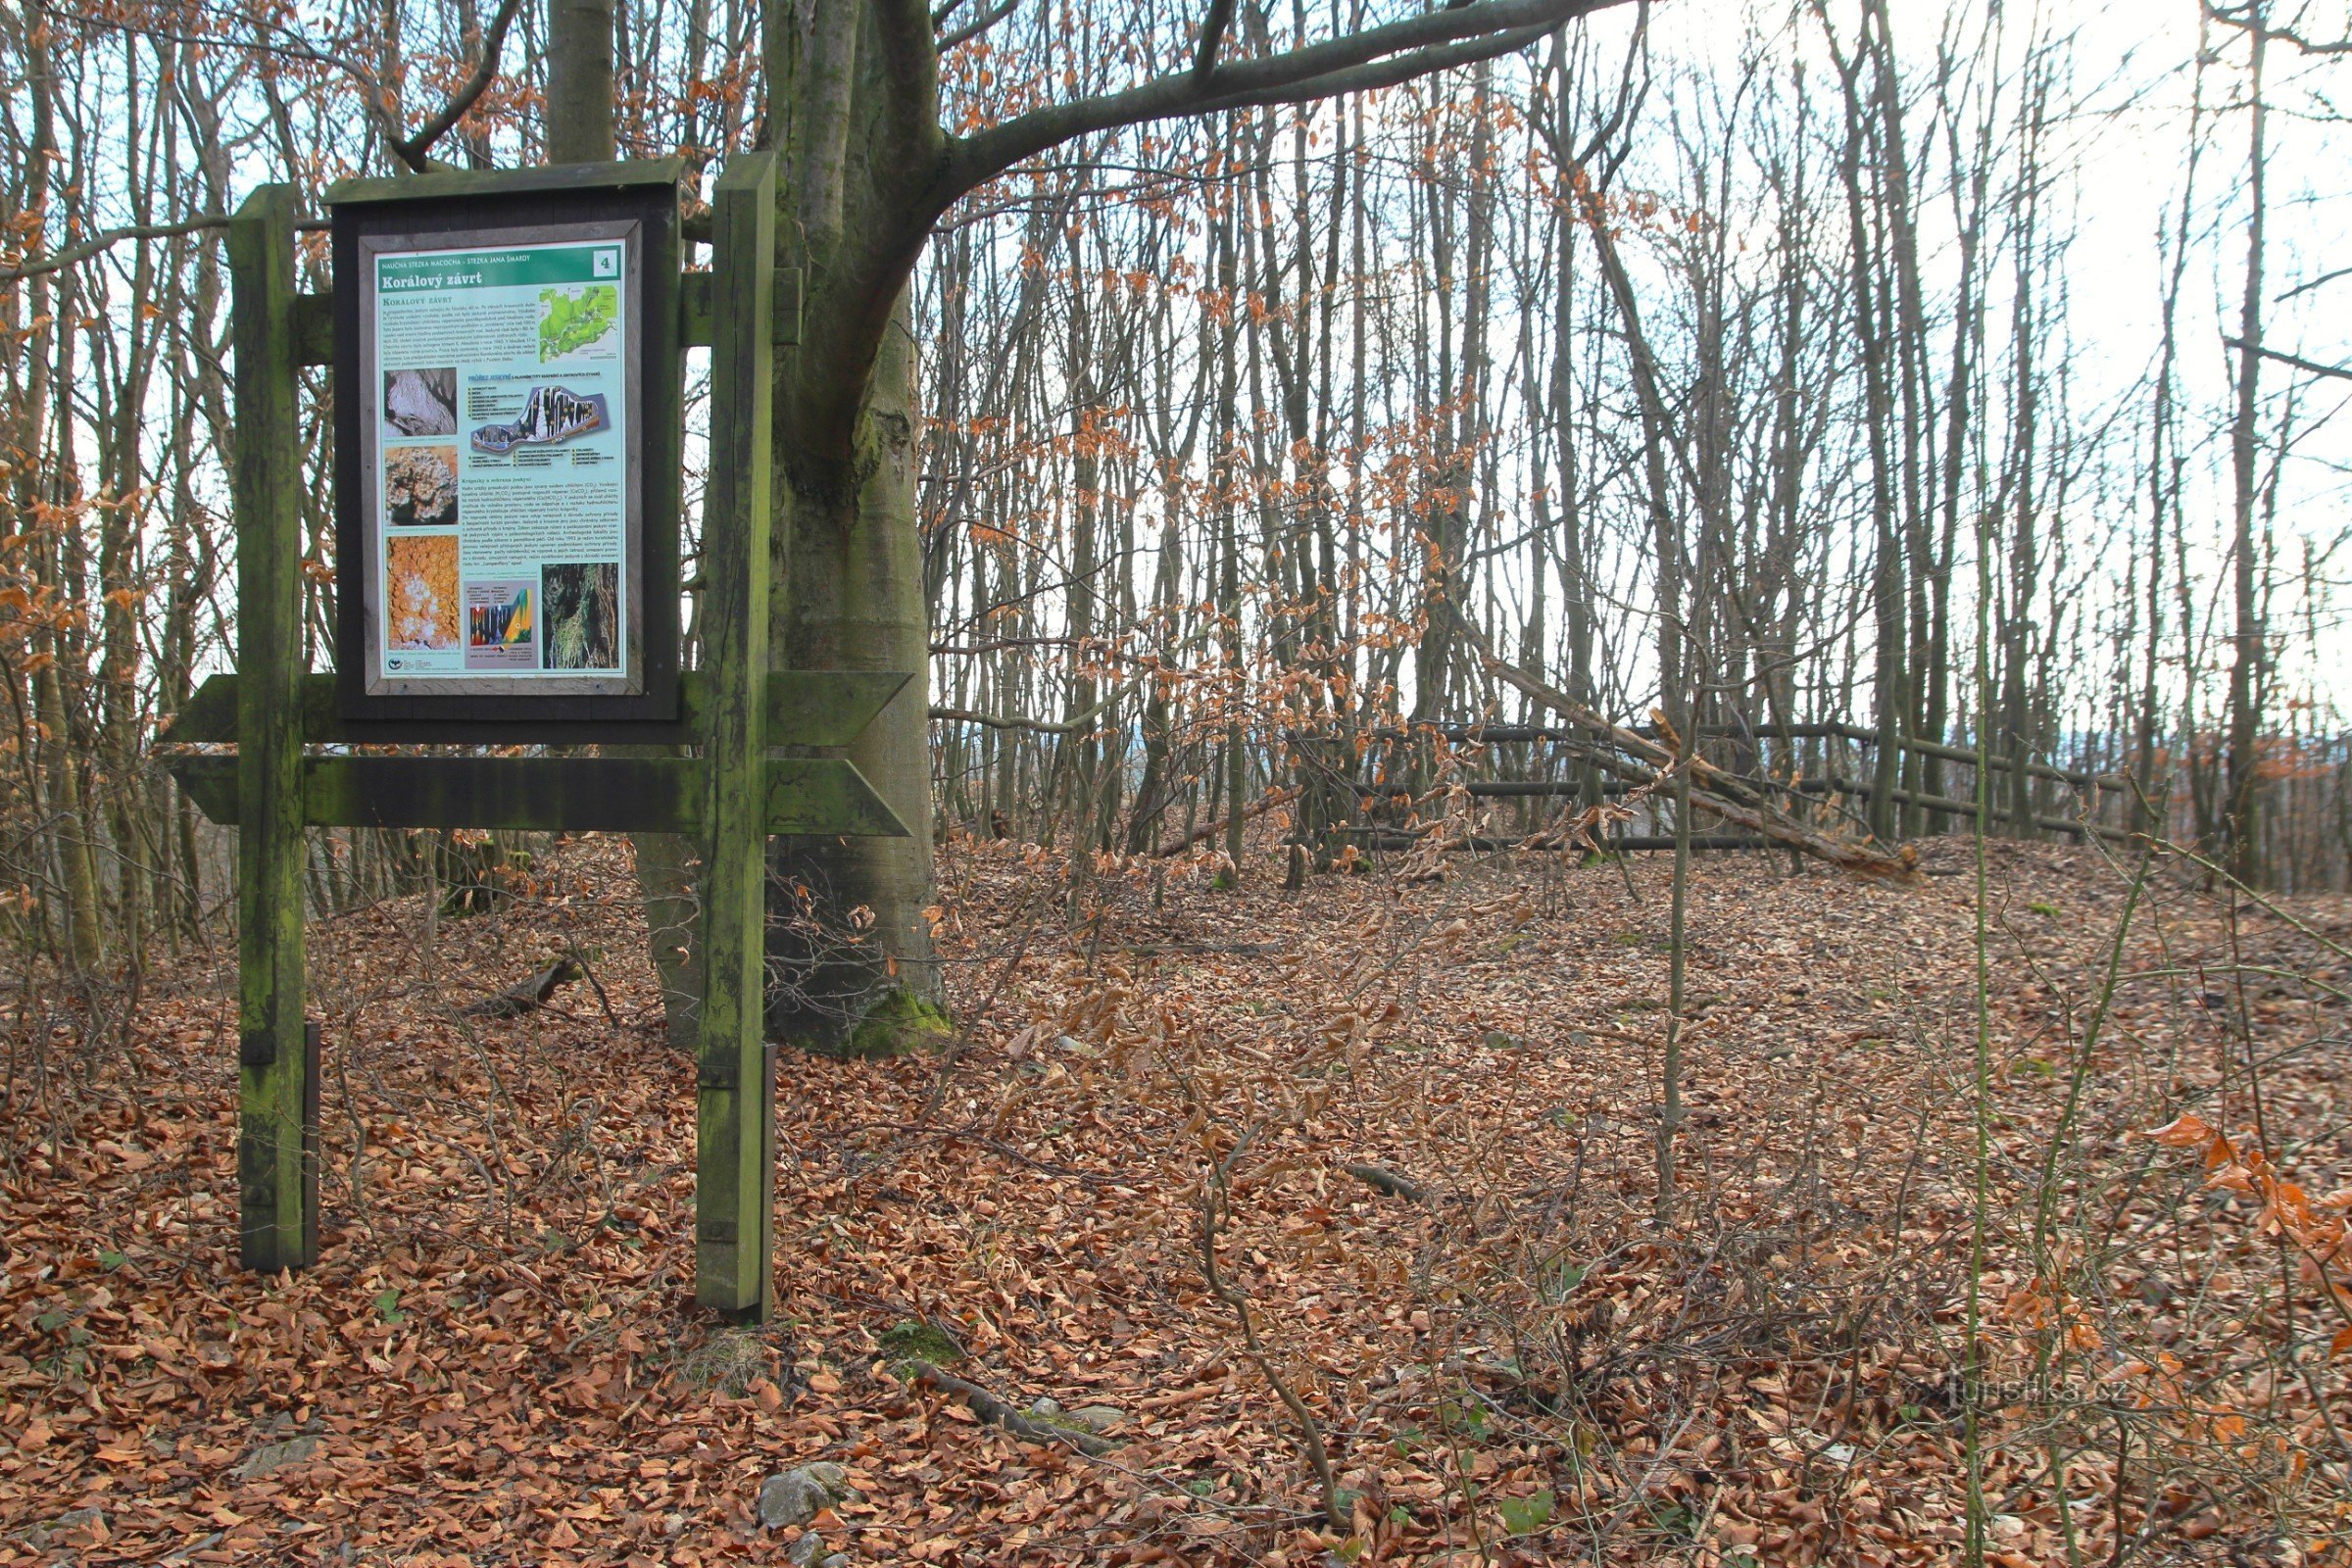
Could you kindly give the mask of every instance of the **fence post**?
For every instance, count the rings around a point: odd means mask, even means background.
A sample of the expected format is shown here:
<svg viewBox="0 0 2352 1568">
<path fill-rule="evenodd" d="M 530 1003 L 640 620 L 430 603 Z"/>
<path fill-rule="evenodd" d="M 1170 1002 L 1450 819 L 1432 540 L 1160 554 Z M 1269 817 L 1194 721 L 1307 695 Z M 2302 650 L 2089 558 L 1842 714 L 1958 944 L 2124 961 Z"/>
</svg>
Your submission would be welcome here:
<svg viewBox="0 0 2352 1568">
<path fill-rule="evenodd" d="M 236 447 L 232 473 L 238 575 L 237 723 L 240 1114 L 238 1146 L 241 1260 L 247 1269 L 267 1272 L 310 1266 L 318 1252 L 314 1062 L 305 1029 L 304 851 L 301 681 L 305 672 L 294 273 L 296 193 L 289 184 L 260 186 L 242 205 L 229 225 Z"/>
<path fill-rule="evenodd" d="M 764 1322 L 772 1310 L 773 1189 L 773 1075 L 763 1039 L 766 849 L 765 706 L 770 593 L 770 470 L 775 257 L 774 154 L 758 151 L 731 159 L 714 191 L 710 466 L 705 512 L 703 653 L 710 697 L 704 746 L 709 778 L 697 1121 L 696 1296 L 699 1303 L 739 1320 Z"/>
</svg>

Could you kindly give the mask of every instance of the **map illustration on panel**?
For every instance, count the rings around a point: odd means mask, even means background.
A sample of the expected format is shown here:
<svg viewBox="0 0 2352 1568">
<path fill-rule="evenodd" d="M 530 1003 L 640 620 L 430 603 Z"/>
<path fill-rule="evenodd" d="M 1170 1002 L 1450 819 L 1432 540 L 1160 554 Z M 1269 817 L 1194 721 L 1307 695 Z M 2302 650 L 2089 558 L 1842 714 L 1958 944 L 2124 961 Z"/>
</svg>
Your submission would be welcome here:
<svg viewBox="0 0 2352 1568">
<path fill-rule="evenodd" d="M 575 288 L 546 288 L 541 291 L 538 350 L 541 363 L 577 354 L 612 335 L 619 323 L 617 288 L 611 284 L 593 284 Z"/>
</svg>

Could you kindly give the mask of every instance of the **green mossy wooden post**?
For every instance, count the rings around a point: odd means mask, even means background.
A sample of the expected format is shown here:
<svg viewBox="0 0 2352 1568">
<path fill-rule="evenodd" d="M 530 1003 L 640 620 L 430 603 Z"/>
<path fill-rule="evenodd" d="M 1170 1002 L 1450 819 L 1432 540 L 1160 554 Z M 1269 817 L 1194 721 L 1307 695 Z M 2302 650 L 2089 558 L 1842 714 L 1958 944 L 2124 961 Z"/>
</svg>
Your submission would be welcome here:
<svg viewBox="0 0 2352 1568">
<path fill-rule="evenodd" d="M 305 643 L 302 611 L 295 255 L 296 193 L 290 184 L 256 189 L 231 221 L 227 242 L 232 280 L 236 453 L 233 471 L 238 577 L 237 730 L 240 1115 L 238 1147 L 241 1259 L 246 1268 L 266 1272 L 310 1265 L 318 1252 L 317 1174 L 308 1118 L 315 1103 L 305 1027 L 303 682 Z"/>
<path fill-rule="evenodd" d="M 765 705 L 770 595 L 781 590 L 768 569 L 775 243 L 774 154 L 760 151 L 731 159 L 714 191 L 710 466 L 704 533 L 704 662 L 708 695 L 704 740 L 708 789 L 697 1153 L 696 1292 L 701 1304 L 740 1320 L 765 1322 L 772 1308 L 773 1193 L 773 1076 L 762 1031 L 768 796 Z"/>
</svg>

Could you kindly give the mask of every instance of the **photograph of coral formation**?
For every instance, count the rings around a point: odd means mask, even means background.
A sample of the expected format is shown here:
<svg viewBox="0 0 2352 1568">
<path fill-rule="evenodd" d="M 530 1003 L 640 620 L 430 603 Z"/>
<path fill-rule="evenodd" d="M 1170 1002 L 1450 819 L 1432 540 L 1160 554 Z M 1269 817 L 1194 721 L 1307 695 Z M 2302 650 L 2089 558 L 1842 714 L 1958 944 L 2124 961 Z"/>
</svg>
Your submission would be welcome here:
<svg viewBox="0 0 2352 1568">
<path fill-rule="evenodd" d="M 436 444 L 389 449 L 384 461 L 386 517 L 393 526 L 454 527 L 459 521 L 459 454 L 457 446 Z"/>
<path fill-rule="evenodd" d="M 608 563 L 553 564 L 542 566 L 541 608 L 546 669 L 611 670 L 618 668 L 617 564 Z"/>
<path fill-rule="evenodd" d="M 460 541 L 455 535 L 390 537 L 386 544 L 386 603 L 387 646 L 396 649 L 443 651 L 461 646 Z"/>
<path fill-rule="evenodd" d="M 454 368 L 394 369 L 384 373 L 382 415 L 389 433 L 403 437 L 455 435 L 458 431 L 456 371 Z"/>
</svg>

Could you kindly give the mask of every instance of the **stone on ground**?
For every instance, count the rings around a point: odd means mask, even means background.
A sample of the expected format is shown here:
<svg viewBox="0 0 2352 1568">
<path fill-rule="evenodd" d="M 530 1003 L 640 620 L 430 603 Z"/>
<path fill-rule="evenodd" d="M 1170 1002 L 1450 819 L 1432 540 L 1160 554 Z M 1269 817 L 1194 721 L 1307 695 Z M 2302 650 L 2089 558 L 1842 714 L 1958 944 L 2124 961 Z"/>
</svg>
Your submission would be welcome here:
<svg viewBox="0 0 2352 1568">
<path fill-rule="evenodd" d="M 842 1494 L 846 1472 L 840 1464 L 820 1461 L 769 1476 L 761 1485 L 757 1505 L 762 1525 L 770 1529 L 781 1529 L 806 1523 Z"/>
</svg>

